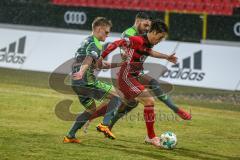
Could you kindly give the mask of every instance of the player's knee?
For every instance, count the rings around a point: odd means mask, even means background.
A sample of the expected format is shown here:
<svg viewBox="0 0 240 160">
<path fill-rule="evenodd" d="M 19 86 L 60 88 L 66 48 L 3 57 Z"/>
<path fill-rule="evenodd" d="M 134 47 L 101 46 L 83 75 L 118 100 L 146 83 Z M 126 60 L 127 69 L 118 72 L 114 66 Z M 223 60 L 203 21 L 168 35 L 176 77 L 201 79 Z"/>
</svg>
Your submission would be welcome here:
<svg viewBox="0 0 240 160">
<path fill-rule="evenodd" d="M 150 106 L 154 105 L 155 101 L 153 97 L 151 97 L 147 98 L 144 102 L 144 106 Z"/>
<path fill-rule="evenodd" d="M 149 82 L 149 84 L 151 89 L 158 88 L 160 87 L 160 84 L 157 80 L 153 79 Z"/>
<path fill-rule="evenodd" d="M 87 112 L 91 114 L 94 114 L 92 113 L 96 112 L 96 107 L 92 107 L 87 109 L 86 108 L 86 112 Z"/>
<path fill-rule="evenodd" d="M 135 100 L 133 101 L 132 101 L 128 103 L 127 102 L 127 106 L 133 108 L 138 107 L 136 106 L 140 103 L 139 102 Z"/>
<path fill-rule="evenodd" d="M 109 94 L 106 96 L 107 99 L 111 99 L 115 96 L 113 94 Z"/>
<path fill-rule="evenodd" d="M 127 112 L 129 112 L 133 109 L 136 108 L 139 103 L 138 101 L 132 101 L 128 103 L 127 104 L 125 111 Z"/>
<path fill-rule="evenodd" d="M 157 97 L 162 95 L 163 93 L 162 88 L 161 90 L 160 84 L 157 80 L 153 79 L 149 82 L 149 84 L 151 89 L 152 89 L 154 93 Z"/>
<path fill-rule="evenodd" d="M 112 100 L 115 106 L 118 107 L 120 106 L 122 102 L 121 98 L 117 96 L 113 96 L 111 100 Z"/>
<path fill-rule="evenodd" d="M 116 95 L 118 94 L 113 93 L 115 94 L 109 94 L 105 97 L 109 99 L 110 99 L 110 100 L 114 98 L 115 99 L 119 98 L 120 100 L 119 96 Z"/>
</svg>

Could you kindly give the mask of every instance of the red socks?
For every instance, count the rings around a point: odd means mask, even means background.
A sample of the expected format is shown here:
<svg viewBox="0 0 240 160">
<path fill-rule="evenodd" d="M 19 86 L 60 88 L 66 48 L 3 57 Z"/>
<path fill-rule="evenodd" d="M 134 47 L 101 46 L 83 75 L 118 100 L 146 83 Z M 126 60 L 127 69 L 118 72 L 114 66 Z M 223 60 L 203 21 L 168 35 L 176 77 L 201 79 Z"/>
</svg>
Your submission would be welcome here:
<svg viewBox="0 0 240 160">
<path fill-rule="evenodd" d="M 147 129 L 148 137 L 151 139 L 155 137 L 156 136 L 154 130 L 155 115 L 154 110 L 154 105 L 147 105 L 149 106 L 144 106 L 144 117 Z"/>
<path fill-rule="evenodd" d="M 92 120 L 99 117 L 104 116 L 107 110 L 108 105 L 106 104 L 104 105 L 95 111 L 91 116 L 89 120 L 91 121 Z"/>
<path fill-rule="evenodd" d="M 151 139 L 155 137 L 156 136 L 154 130 L 155 115 L 154 110 L 154 105 L 147 105 L 149 106 L 144 106 L 144 117 L 146 125 L 148 136 Z M 95 112 L 92 115 L 89 120 L 92 120 L 101 116 L 104 116 L 106 112 L 108 106 L 106 105 L 108 104 L 105 105 L 100 108 Z"/>
</svg>

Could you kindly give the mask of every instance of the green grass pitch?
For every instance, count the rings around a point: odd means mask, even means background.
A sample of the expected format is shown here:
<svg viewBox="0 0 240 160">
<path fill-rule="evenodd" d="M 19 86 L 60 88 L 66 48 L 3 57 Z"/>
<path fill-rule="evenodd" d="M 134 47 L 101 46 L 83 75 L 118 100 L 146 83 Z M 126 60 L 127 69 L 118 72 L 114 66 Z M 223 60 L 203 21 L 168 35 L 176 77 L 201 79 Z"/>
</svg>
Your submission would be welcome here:
<svg viewBox="0 0 240 160">
<path fill-rule="evenodd" d="M 156 131 L 159 135 L 165 131 L 172 131 L 177 135 L 178 141 L 177 149 L 171 150 L 166 150 L 158 149 L 150 145 L 144 144 L 144 138 L 146 134 L 145 124 L 142 118 L 143 108 L 141 105 L 136 109 L 117 123 L 113 131 L 117 137 L 116 141 L 104 138 L 104 136 L 96 131 L 95 127 L 103 118 L 98 118 L 90 124 L 87 135 L 79 130 L 78 135 L 82 142 L 81 144 L 62 144 L 63 137 L 71 126 L 73 121 L 63 121 L 56 116 L 54 110 L 56 104 L 62 100 L 67 99 L 73 100 L 72 112 L 77 113 L 83 110 L 75 96 L 60 94 L 48 87 L 48 74 L 25 71 L 19 71 L 7 69 L 0 69 L 0 154 L 0 160 L 91 160 L 95 159 L 118 160 L 155 160 L 153 159 L 171 160 L 240 160 L 240 117 L 239 92 L 233 92 L 185 87 L 176 87 L 172 93 L 173 98 L 179 105 L 188 110 L 190 109 L 193 117 L 192 121 L 183 121 L 175 115 L 166 107 L 161 102 L 157 101 L 156 112 L 158 116 L 155 125 Z M 197 98 L 202 96 L 207 98 Z"/>
</svg>

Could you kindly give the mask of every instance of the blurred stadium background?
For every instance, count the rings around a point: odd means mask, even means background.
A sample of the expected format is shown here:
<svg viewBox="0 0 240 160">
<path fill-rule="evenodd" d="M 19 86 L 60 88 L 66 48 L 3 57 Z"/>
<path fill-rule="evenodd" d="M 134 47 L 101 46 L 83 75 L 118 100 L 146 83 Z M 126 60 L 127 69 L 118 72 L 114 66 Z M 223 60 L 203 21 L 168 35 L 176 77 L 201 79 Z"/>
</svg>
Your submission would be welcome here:
<svg viewBox="0 0 240 160">
<path fill-rule="evenodd" d="M 240 26 L 240 0 L 194 0 L 190 1 L 182 0 L 39 0 L 0 0 L 0 7 L 0 127 L 0 149 L 1 159 L 7 160 L 18 159 L 159 159 L 167 160 L 181 159 L 240 160 L 240 139 Z M 74 100 L 71 110 L 75 114 L 83 110 L 74 95 L 65 95 L 52 90 L 49 86 L 49 76 L 52 71 L 65 62 L 73 57 L 83 38 L 90 34 L 91 23 L 96 16 L 106 16 L 114 23 L 108 42 L 120 37 L 122 31 L 133 25 L 135 14 L 140 11 L 145 11 L 153 18 L 163 19 L 169 25 L 169 35 L 167 40 L 156 46 L 157 50 L 169 53 L 173 51 L 175 46 L 180 44 L 176 51 L 180 62 L 176 65 L 167 64 L 169 71 L 159 79 L 169 82 L 174 85 L 171 95 L 180 106 L 192 112 L 193 120 L 189 122 L 182 121 L 159 102 L 156 108 L 159 118 L 156 123 L 159 133 L 170 130 L 177 134 L 179 143 L 177 149 L 170 151 L 156 149 L 143 143 L 145 132 L 145 127 L 141 116 L 142 112 L 142 105 L 121 120 L 114 131 L 119 139 L 112 141 L 104 138 L 95 131 L 95 126 L 101 119 L 94 121 L 86 135 L 80 132 L 79 136 L 83 143 L 79 145 L 63 145 L 61 141 L 72 122 L 62 120 L 55 114 L 54 110 L 57 103 L 64 99 Z M 110 75 L 109 71 L 103 71 L 100 75 L 103 79 L 108 79 Z M 157 61 L 153 59 L 148 59 L 148 63 L 159 63 L 166 65 L 166 61 Z"/>
</svg>

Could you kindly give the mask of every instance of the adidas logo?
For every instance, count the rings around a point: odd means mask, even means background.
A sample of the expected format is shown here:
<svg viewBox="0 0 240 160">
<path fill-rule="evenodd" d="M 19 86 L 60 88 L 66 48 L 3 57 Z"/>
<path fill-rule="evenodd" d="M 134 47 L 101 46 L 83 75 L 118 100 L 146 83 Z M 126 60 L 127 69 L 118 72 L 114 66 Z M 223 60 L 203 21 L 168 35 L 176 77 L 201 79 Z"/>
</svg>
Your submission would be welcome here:
<svg viewBox="0 0 240 160">
<path fill-rule="evenodd" d="M 18 40 L 18 43 L 17 41 L 10 43 L 8 47 L 1 48 L 0 51 L 0 62 L 10 63 L 17 64 L 23 64 L 25 62 L 26 58 L 26 56 L 24 56 L 25 47 L 26 41 L 26 36 L 22 37 Z"/>
<path fill-rule="evenodd" d="M 194 81 L 194 80 L 198 81 L 202 81 L 204 79 L 205 73 L 200 71 L 202 70 L 202 52 L 201 50 L 196 52 L 193 55 L 193 60 L 190 58 L 192 58 L 191 56 L 187 57 L 182 60 L 182 63 L 178 63 L 174 65 L 171 66 L 172 69 L 170 69 L 166 72 L 163 75 L 164 78 L 179 79 L 185 80 L 189 80 Z M 193 61 L 193 63 L 191 66 L 191 62 Z"/>
</svg>

